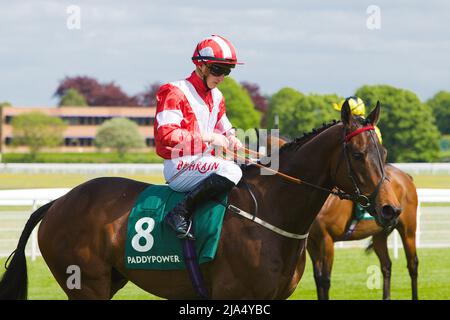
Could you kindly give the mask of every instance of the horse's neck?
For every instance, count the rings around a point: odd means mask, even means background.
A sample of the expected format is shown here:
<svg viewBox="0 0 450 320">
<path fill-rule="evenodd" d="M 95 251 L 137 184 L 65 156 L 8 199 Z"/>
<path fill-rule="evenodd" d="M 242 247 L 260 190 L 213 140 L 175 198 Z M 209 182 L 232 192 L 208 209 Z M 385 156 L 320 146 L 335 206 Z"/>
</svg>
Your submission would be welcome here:
<svg viewBox="0 0 450 320">
<path fill-rule="evenodd" d="M 291 232 L 300 233 L 306 233 L 328 196 L 326 192 L 307 186 L 294 183 L 275 175 L 271 176 L 261 176 L 255 177 L 254 185 L 260 189 L 260 193 L 265 196 L 258 200 L 264 202 L 266 210 L 262 210 L 261 215 L 272 221 L 276 221 L 283 227 Z M 280 153 L 280 167 L 279 171 L 300 179 L 309 183 L 329 189 L 333 187 L 331 173 L 331 159 L 335 158 L 340 146 L 342 130 L 340 125 L 336 125 L 315 136 L 297 150 L 287 151 Z"/>
<path fill-rule="evenodd" d="M 261 175 L 254 166 L 245 172 L 245 178 L 256 197 L 258 204 L 257 216 L 275 226 L 291 233 L 304 234 L 308 232 L 311 225 L 329 194 L 322 191 L 303 185 L 296 184 L 277 175 Z M 340 145 L 339 140 L 342 131 L 337 128 L 331 127 L 310 140 L 298 150 L 284 150 L 280 155 L 280 166 L 279 171 L 311 183 L 327 188 L 331 188 L 331 157 L 335 159 Z M 272 270 L 267 276 L 277 279 L 279 286 L 276 290 L 286 290 L 292 282 L 299 281 L 292 278 L 300 257 L 304 253 L 306 241 L 302 240 L 298 241 L 271 233 L 263 228 L 240 229 L 245 233 L 249 233 L 250 239 L 257 239 L 258 247 L 266 253 L 260 252 L 261 264 Z M 253 211 L 255 207 L 248 191 L 241 190 L 235 193 L 232 201 L 243 209 Z M 260 243 L 265 244 L 260 247 Z"/>
</svg>

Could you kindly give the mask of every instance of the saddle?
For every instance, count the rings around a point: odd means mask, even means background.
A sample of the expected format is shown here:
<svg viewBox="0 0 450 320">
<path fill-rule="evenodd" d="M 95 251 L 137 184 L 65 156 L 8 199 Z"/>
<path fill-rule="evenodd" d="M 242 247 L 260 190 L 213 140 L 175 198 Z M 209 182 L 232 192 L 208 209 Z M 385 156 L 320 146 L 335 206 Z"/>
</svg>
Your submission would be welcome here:
<svg viewBox="0 0 450 320">
<path fill-rule="evenodd" d="M 128 220 L 125 257 L 125 267 L 132 269 L 143 269 L 166 270 L 186 269 L 183 252 L 183 242 L 176 237 L 175 231 L 165 224 L 163 220 L 166 214 L 181 201 L 184 199 L 185 193 L 175 192 L 166 185 L 153 185 L 146 188 L 139 196 L 131 212 Z M 223 203 L 227 203 L 227 195 L 217 197 L 217 201 L 209 201 L 198 207 L 193 218 L 193 223 L 192 227 L 196 236 L 195 247 L 196 255 L 200 264 L 214 260 L 221 232 L 225 210 Z"/>
<path fill-rule="evenodd" d="M 345 240 L 349 239 L 355 230 L 357 226 L 358 223 L 362 220 L 374 220 L 374 217 L 373 217 L 362 207 L 357 203 L 353 202 L 353 206 L 351 222 L 344 236 L 344 240 Z"/>
</svg>

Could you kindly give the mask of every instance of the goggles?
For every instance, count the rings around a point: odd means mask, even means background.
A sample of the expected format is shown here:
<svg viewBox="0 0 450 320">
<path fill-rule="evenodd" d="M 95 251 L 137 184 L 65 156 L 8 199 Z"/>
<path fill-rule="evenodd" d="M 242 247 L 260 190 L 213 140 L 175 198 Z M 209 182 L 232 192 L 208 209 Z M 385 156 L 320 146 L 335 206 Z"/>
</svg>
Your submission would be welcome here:
<svg viewBox="0 0 450 320">
<path fill-rule="evenodd" d="M 212 65 L 208 65 L 209 70 L 212 75 L 218 77 L 223 75 L 227 76 L 230 74 L 231 70 L 231 68 L 222 66 L 217 64 L 210 64 Z"/>
</svg>

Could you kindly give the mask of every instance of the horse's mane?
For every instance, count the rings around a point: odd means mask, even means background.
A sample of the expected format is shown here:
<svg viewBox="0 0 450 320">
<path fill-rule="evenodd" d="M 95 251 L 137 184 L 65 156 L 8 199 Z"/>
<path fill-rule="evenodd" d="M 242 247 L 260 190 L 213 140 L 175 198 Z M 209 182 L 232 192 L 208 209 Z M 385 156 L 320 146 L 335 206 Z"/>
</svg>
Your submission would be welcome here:
<svg viewBox="0 0 450 320">
<path fill-rule="evenodd" d="M 283 145 L 279 150 L 280 154 L 293 149 L 296 150 L 302 146 L 316 136 L 327 129 L 335 125 L 341 121 L 333 120 L 332 122 L 328 123 L 323 123 L 322 127 L 313 129 L 311 132 L 303 133 L 303 136 L 295 138 L 294 140 Z"/>
<path fill-rule="evenodd" d="M 316 136 L 327 129 L 335 125 L 341 121 L 333 120 L 329 123 L 323 123 L 323 127 L 313 129 L 311 132 L 305 133 L 300 137 L 296 138 L 292 141 L 285 143 L 279 150 L 280 154 L 294 149 L 296 150 Z M 251 169 L 258 168 L 253 165 L 245 164 L 241 166 L 242 171 L 248 173 Z"/>
</svg>

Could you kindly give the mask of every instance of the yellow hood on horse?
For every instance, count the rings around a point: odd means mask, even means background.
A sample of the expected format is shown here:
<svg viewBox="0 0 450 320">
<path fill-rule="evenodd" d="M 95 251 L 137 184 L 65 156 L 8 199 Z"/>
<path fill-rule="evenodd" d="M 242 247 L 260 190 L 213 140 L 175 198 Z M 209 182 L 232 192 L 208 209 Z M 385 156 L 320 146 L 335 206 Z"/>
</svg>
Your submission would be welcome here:
<svg viewBox="0 0 450 320">
<path fill-rule="evenodd" d="M 334 103 L 332 104 L 334 109 L 340 112 L 345 101 L 348 101 L 352 114 L 363 117 L 364 119 L 366 110 L 364 102 L 361 98 L 355 96 L 351 96 L 339 102 L 341 103 Z M 380 129 L 376 126 L 375 127 L 375 131 L 379 139 L 380 143 L 382 143 L 382 138 Z"/>
</svg>

